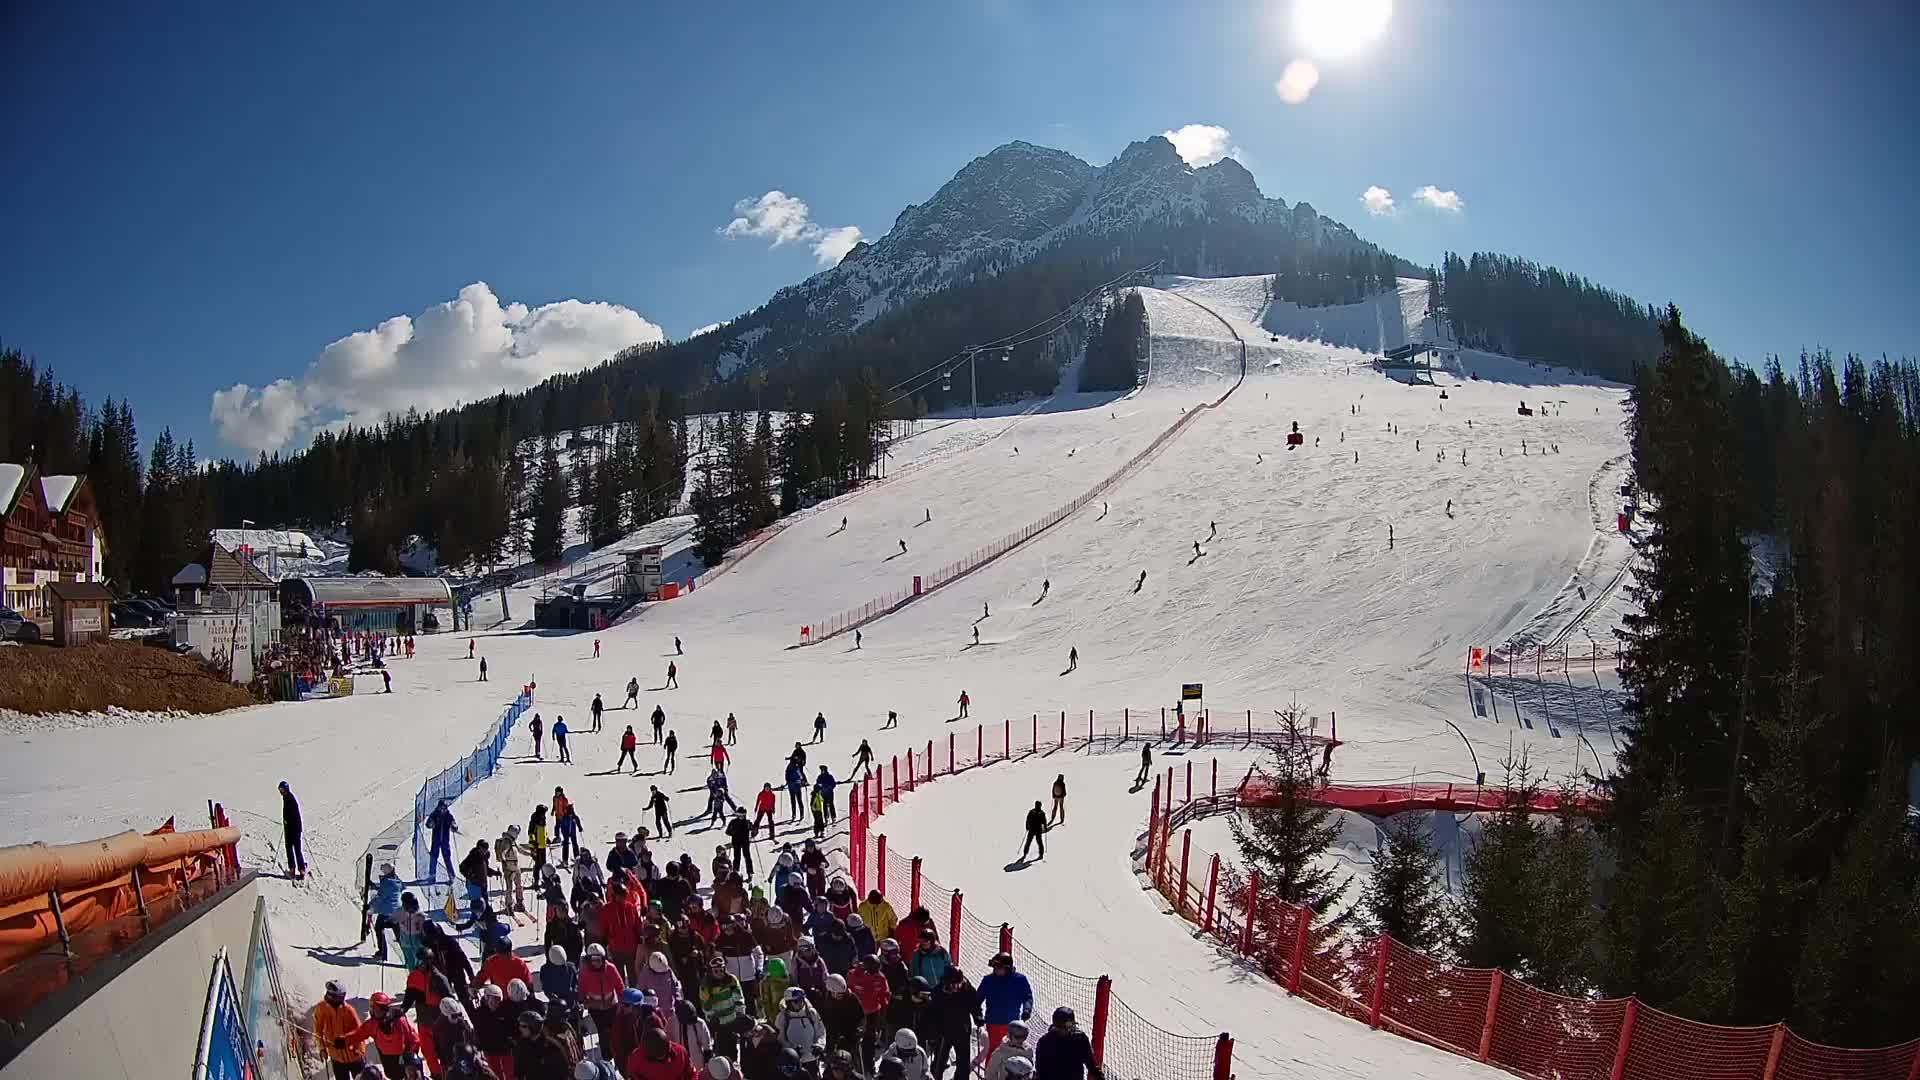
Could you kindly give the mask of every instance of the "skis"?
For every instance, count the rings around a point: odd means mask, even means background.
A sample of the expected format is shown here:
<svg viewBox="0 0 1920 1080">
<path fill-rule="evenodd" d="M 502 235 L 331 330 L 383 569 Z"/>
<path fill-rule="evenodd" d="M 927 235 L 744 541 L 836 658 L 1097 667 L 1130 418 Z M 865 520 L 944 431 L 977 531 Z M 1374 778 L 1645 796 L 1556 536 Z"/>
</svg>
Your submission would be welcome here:
<svg viewBox="0 0 1920 1080">
<path fill-rule="evenodd" d="M 373 881 L 372 876 L 373 854 L 369 851 L 364 858 L 362 898 L 361 926 L 360 943 L 364 944 L 370 935 L 372 919 L 370 907 Z"/>
</svg>

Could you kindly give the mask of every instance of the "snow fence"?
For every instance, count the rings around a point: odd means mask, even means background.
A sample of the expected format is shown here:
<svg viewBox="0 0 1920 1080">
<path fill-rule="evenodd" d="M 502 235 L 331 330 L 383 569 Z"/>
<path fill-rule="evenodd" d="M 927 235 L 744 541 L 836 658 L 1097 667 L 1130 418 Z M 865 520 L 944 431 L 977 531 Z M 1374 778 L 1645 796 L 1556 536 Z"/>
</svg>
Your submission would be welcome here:
<svg viewBox="0 0 1920 1080">
<path fill-rule="evenodd" d="M 1358 1021 L 1530 1078 L 1565 1080 L 1661 1080 L 1709 1076 L 1719 1080 L 1915 1080 L 1920 1077 L 1920 1039 L 1870 1050 L 1834 1047 L 1801 1039 L 1783 1023 L 1752 1028 L 1707 1024 L 1658 1010 L 1632 997 L 1617 999 L 1574 998 L 1539 989 L 1501 971 L 1451 965 L 1386 936 L 1345 935 L 1331 929 L 1304 906 L 1287 903 L 1263 889 L 1259 874 L 1223 869 L 1220 854 L 1194 850 L 1187 822 L 1258 803 L 1257 783 L 1194 796 L 1190 776 L 1184 798 L 1176 798 L 1174 773 L 1156 779 L 1144 866 L 1154 886 L 1180 915 L 1221 947 L 1252 962 L 1289 993 Z M 1392 796 L 1418 802 L 1437 793 L 1399 791 Z"/>
</svg>

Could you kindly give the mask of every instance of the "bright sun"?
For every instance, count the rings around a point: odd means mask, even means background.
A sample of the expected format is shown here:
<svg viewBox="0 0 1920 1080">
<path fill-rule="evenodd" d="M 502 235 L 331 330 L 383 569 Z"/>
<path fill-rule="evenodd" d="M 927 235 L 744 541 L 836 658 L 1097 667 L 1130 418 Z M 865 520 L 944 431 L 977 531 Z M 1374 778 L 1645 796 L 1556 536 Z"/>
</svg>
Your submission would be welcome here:
<svg viewBox="0 0 1920 1080">
<path fill-rule="evenodd" d="M 1353 55 L 1375 40 L 1384 32 L 1392 13 L 1392 0 L 1294 0 L 1294 28 L 1298 39 L 1307 51 L 1321 58 L 1336 59 Z"/>
</svg>

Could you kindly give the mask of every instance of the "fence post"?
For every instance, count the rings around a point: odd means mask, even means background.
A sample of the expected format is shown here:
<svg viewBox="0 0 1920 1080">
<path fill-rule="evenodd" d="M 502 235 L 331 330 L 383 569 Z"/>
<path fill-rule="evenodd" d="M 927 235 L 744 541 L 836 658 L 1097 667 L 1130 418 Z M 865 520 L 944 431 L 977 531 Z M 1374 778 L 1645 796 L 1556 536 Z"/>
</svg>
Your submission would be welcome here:
<svg viewBox="0 0 1920 1080">
<path fill-rule="evenodd" d="M 1252 738 L 1251 711 L 1249 708 L 1246 714 L 1246 719 L 1247 741 L 1251 744 Z"/>
<path fill-rule="evenodd" d="M 915 775 L 914 752 L 912 746 L 906 751 L 907 771 L 908 778 L 907 785 L 909 791 L 913 790 L 915 783 Z"/>
<path fill-rule="evenodd" d="M 1006 923 L 1002 923 L 999 932 L 999 952 L 1012 955 L 1014 936 L 1012 927 Z"/>
<path fill-rule="evenodd" d="M 921 907 L 922 865 L 922 859 L 918 856 L 911 858 L 910 869 L 910 911 Z"/>
<path fill-rule="evenodd" d="M 1058 747 L 1064 749 L 1065 741 L 1065 713 L 1063 709 L 1060 715 Z"/>
<path fill-rule="evenodd" d="M 899 800 L 900 783 L 899 764 L 898 755 L 894 755 L 891 759 L 892 783 L 892 799 L 896 804 Z"/>
<path fill-rule="evenodd" d="M 1257 916 L 1260 875 L 1258 869 L 1249 871 L 1245 914 L 1240 943 L 1240 951 L 1243 956 L 1252 952 L 1253 930 Z"/>
<path fill-rule="evenodd" d="M 1497 968 L 1493 972 L 1477 1055 L 1477 1059 L 1483 1063 L 1488 1061 L 1496 1022 L 1498 1005 L 1503 985 L 1504 977 L 1503 971 Z"/>
<path fill-rule="evenodd" d="M 1217 852 L 1211 856 L 1203 928 L 1209 933 L 1213 932 L 1214 925 L 1215 907 L 1220 865 L 1220 857 Z"/>
<path fill-rule="evenodd" d="M 1288 991 L 1292 995 L 1298 995 L 1303 975 L 1306 950 L 1314 914 L 1311 908 L 1301 904 L 1297 909 L 1298 913 L 1297 926 L 1291 952 Z"/>
<path fill-rule="evenodd" d="M 1916 1049 L 1913 1063 L 1908 1073 L 1907 1080 L 1920 1080 L 1920 1047 L 1916 1047 Z"/>
<path fill-rule="evenodd" d="M 1212 1080 L 1233 1080 L 1232 1067 L 1232 1057 L 1233 1041 L 1227 1032 L 1221 1032 L 1216 1044 Z"/>
<path fill-rule="evenodd" d="M 1103 974 L 1096 980 L 1095 1002 L 1090 1037 L 1093 1057 L 1097 1063 L 1104 1065 L 1104 1055 L 1106 1036 L 1108 1027 L 1111 992 L 1111 978 Z"/>
<path fill-rule="evenodd" d="M 1190 758 L 1185 764 L 1185 777 L 1186 783 L 1185 804 L 1190 804 L 1192 800 L 1193 781 L 1193 764 Z"/>
<path fill-rule="evenodd" d="M 1183 833 L 1182 858 L 1180 870 L 1179 889 L 1176 905 L 1176 912 L 1184 918 L 1189 875 L 1189 866 L 1191 843 L 1191 829 L 1187 828 Z"/>
<path fill-rule="evenodd" d="M 1130 739 L 1130 708 L 1123 708 L 1123 722 L 1122 743 Z"/>
<path fill-rule="evenodd" d="M 1775 1025 L 1771 1039 L 1769 1051 L 1762 1074 L 1761 1080 L 1774 1080 L 1782 1051 L 1787 1031 L 1786 1024 L 1782 1022 Z"/>
<path fill-rule="evenodd" d="M 1010 760 L 1010 718 L 1003 718 L 1003 760 Z"/>
<path fill-rule="evenodd" d="M 877 836 L 877 854 L 876 866 L 877 879 L 876 886 L 884 898 L 887 894 L 887 876 L 888 870 L 887 847 L 887 836 L 883 833 Z"/>
<path fill-rule="evenodd" d="M 1038 749 L 1038 729 L 1037 712 L 1032 714 L 1032 722 L 1031 745 L 1033 750 L 1037 753 Z"/>
<path fill-rule="evenodd" d="M 1377 951 L 1374 974 L 1374 982 L 1370 994 L 1368 1022 L 1370 1027 L 1376 1029 L 1380 1028 L 1384 992 L 1393 940 L 1390 936 L 1382 935 L 1376 939 Z"/>
<path fill-rule="evenodd" d="M 984 728 L 983 724 L 977 724 L 976 729 L 976 736 L 977 740 L 975 765 L 985 765 L 984 750 Z"/>
<path fill-rule="evenodd" d="M 1209 796 L 1217 796 L 1218 792 L 1217 786 L 1218 782 L 1219 763 L 1217 757 L 1212 760 L 1211 769 L 1211 776 L 1209 792 Z"/>
<path fill-rule="evenodd" d="M 955 890 L 951 897 L 950 925 L 949 929 L 948 950 L 952 963 L 957 966 L 960 962 L 961 926 L 963 907 L 963 893 L 959 890 Z"/>
<path fill-rule="evenodd" d="M 1610 1080 L 1622 1080 L 1625 1070 L 1639 1006 L 1637 997 L 1628 997 L 1611 1069 L 1609 1074 Z"/>
<path fill-rule="evenodd" d="M 1165 739 L 1166 733 L 1166 709 L 1163 705 L 1160 710 L 1160 730 L 1161 738 Z"/>
<path fill-rule="evenodd" d="M 948 773 L 950 775 L 956 772 L 955 735 L 949 732 L 949 764 Z"/>
</svg>

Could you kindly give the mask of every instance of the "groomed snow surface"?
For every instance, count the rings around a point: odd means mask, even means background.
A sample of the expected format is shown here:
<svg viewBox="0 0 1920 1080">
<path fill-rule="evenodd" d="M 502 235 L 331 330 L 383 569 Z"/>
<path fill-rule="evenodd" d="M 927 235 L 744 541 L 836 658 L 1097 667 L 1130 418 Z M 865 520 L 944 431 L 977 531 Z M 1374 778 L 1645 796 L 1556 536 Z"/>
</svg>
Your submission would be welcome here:
<svg viewBox="0 0 1920 1080">
<path fill-rule="evenodd" d="M 358 856 L 373 835 L 406 811 L 419 784 L 474 746 L 523 682 L 537 681 L 536 711 L 573 727 L 574 765 L 532 761 L 524 727 L 513 735 L 503 770 L 455 802 L 459 851 L 493 838 L 564 784 L 596 852 L 642 824 L 649 784 L 662 786 L 684 828 L 655 851 L 708 861 L 720 835 L 691 823 L 702 808 L 700 750 L 711 724 L 734 712 L 742 730 L 730 774 L 736 799 L 773 780 L 819 710 L 831 726 L 809 757 L 842 775 L 863 737 L 882 758 L 1010 716 L 1171 705 L 1183 682 L 1204 681 L 1208 704 L 1267 716 L 1290 701 L 1340 722 L 1337 780 L 1466 779 L 1474 772 L 1452 720 L 1486 763 L 1525 743 L 1558 775 L 1572 758 L 1573 733 L 1553 724 L 1517 725 L 1503 689 L 1498 712 L 1477 716 L 1463 667 L 1469 645 L 1498 645 L 1547 608 L 1562 622 L 1586 606 L 1560 597 L 1575 581 L 1605 575 L 1589 493 L 1597 471 L 1623 451 L 1622 390 L 1495 358 L 1462 360 L 1483 379 L 1439 377 L 1448 397 L 1373 373 L 1367 348 L 1405 338 L 1412 283 L 1372 304 L 1308 311 L 1267 304 L 1263 279 L 1176 279 L 1144 292 L 1154 331 L 1152 379 L 1136 394 L 1060 396 L 981 418 L 934 420 L 897 447 L 885 481 L 794 516 L 772 540 L 686 597 L 644 607 L 601 635 L 603 658 L 592 659 L 594 636 L 522 628 L 547 581 L 533 580 L 475 606 L 492 682 L 480 683 L 463 634 L 420 638 L 417 658 L 393 662 L 394 692 L 112 727 L 53 728 L 12 737 L 0 771 L 0 815 L 12 840 L 64 841 L 203 818 L 208 798 L 234 810 L 250 863 L 280 873 L 277 780 L 288 779 L 305 808 L 310 881 L 265 883 L 292 994 L 313 1001 L 326 977 L 345 978 L 356 997 L 403 984 L 398 965 L 374 966 L 359 939 Z M 882 824 L 897 850 L 922 855 L 933 880 L 963 890 L 974 914 L 1015 924 L 1021 946 L 1068 970 L 1112 973 L 1117 995 L 1147 1020 L 1183 1034 L 1234 1033 L 1239 1077 L 1454 1077 L 1491 1071 L 1291 1000 L 1191 936 L 1133 876 L 1129 857 L 1147 816 L 1147 792 L 1128 793 L 1137 753 L 1071 754 L 978 770 L 910 795 Z M 1239 375 L 1241 348 L 1216 313 L 1247 343 L 1247 382 L 1099 500 L 1017 550 L 852 635 L 797 649 L 799 627 L 894 590 L 1073 499 Z M 1052 835 L 1047 859 L 1013 872 L 1022 816 L 1058 772 L 1068 776 L 1070 825 Z M 659 777 L 660 749 L 642 744 L 640 777 L 611 773 L 624 725 L 640 731 L 658 703 L 683 744 L 678 774 Z M 683 520 L 649 527 L 685 567 L 690 539 Z M 593 694 L 608 703 L 604 733 L 586 734 Z M 1520 399 L 1553 399 L 1552 415 L 1516 416 Z M 617 709 L 630 675 L 643 686 L 638 710 Z M 971 693 L 973 720 L 951 724 L 961 690 Z M 662 690 L 668 661 L 678 661 L 681 689 Z M 1289 452 L 1284 435 L 1296 421 L 1305 445 Z M 879 731 L 889 708 L 901 715 L 898 730 Z M 1590 739 L 1609 718 L 1589 708 Z"/>
</svg>

